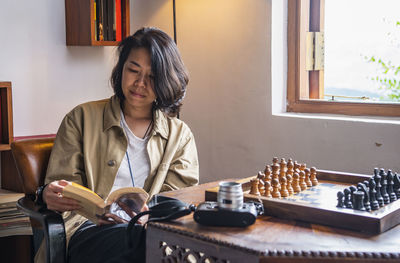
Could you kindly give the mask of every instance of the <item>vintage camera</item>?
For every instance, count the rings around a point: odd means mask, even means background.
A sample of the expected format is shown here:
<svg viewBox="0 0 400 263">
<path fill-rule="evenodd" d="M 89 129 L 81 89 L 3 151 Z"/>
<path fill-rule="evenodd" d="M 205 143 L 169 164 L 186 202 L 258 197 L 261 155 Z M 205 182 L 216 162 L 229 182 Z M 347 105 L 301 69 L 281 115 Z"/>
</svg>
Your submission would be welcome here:
<svg viewBox="0 0 400 263">
<path fill-rule="evenodd" d="M 232 182 L 221 182 L 219 185 L 219 189 L 217 197 L 217 202 L 204 202 L 199 204 L 196 209 L 193 216 L 196 222 L 203 225 L 214 226 L 244 227 L 251 225 L 255 222 L 257 215 L 263 214 L 263 206 L 261 203 L 253 202 L 243 202 L 243 191 L 240 183 Z"/>
</svg>

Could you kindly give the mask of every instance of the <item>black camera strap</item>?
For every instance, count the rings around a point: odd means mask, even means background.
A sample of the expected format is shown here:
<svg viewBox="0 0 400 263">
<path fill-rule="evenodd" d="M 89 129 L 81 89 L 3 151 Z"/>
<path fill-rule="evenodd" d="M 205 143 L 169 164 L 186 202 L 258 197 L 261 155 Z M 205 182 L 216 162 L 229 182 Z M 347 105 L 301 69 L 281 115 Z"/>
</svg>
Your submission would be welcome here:
<svg viewBox="0 0 400 263">
<path fill-rule="evenodd" d="M 176 219 L 189 214 L 194 211 L 196 207 L 194 205 L 190 205 L 177 199 L 163 196 L 159 196 L 155 195 L 149 203 L 149 211 L 144 211 L 139 213 L 131 219 L 128 225 L 127 230 L 127 234 L 128 246 L 131 248 L 135 248 L 140 244 L 138 244 L 143 237 L 140 235 L 144 235 L 146 225 L 150 222 L 158 222 L 171 220 Z M 148 221 L 143 225 L 137 225 L 138 220 L 144 215 L 149 215 Z M 135 235 L 139 235 L 138 237 L 131 234 L 135 231 Z"/>
</svg>

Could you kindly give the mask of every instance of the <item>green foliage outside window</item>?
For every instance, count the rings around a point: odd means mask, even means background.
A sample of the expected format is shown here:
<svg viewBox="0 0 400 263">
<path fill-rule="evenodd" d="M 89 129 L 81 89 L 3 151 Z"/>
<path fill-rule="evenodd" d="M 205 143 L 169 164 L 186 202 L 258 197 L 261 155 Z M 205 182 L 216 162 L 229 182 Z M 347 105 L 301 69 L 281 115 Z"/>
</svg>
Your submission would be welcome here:
<svg viewBox="0 0 400 263">
<path fill-rule="evenodd" d="M 372 63 L 379 67 L 379 73 L 375 76 L 370 79 L 374 81 L 379 85 L 379 89 L 384 91 L 385 95 L 380 98 L 382 100 L 388 100 L 398 102 L 400 102 L 400 64 L 392 64 L 392 62 L 375 56 L 367 57 L 366 55 L 365 59 L 370 63 Z M 396 21 L 396 28 L 399 29 L 400 27 L 400 21 Z M 400 48 L 400 44 L 398 47 Z"/>
</svg>

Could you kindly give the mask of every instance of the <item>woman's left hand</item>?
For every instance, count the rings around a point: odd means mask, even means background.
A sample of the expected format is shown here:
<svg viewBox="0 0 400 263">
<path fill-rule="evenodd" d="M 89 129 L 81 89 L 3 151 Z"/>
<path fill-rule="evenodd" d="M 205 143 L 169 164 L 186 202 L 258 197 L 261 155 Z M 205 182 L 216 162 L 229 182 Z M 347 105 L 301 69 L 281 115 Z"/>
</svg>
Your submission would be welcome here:
<svg viewBox="0 0 400 263">
<path fill-rule="evenodd" d="M 116 215 L 111 213 L 106 213 L 99 219 L 98 224 L 99 225 L 114 224 L 118 224 L 129 223 L 128 221 L 123 219 Z"/>
<path fill-rule="evenodd" d="M 108 214 L 104 214 L 103 217 L 99 218 L 98 225 L 112 224 L 119 224 L 128 223 L 130 222 L 116 215 L 111 213 L 106 213 Z M 122 206 L 121 206 L 128 215 L 132 218 L 137 215 L 136 214 L 136 213 L 126 207 Z M 148 215 L 145 215 L 139 219 L 138 222 L 139 224 L 143 225 L 148 219 Z M 140 212 L 147 211 L 149 210 L 148 206 L 145 204 L 141 210 Z"/>
</svg>

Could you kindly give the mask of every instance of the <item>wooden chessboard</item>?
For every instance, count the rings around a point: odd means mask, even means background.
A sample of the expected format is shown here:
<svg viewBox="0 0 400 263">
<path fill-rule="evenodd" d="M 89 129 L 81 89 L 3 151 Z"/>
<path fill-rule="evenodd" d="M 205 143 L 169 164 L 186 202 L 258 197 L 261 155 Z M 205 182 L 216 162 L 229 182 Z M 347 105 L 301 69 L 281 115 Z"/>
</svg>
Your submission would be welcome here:
<svg viewBox="0 0 400 263">
<path fill-rule="evenodd" d="M 256 177 L 249 177 L 235 181 L 242 183 L 245 201 L 260 201 L 264 204 L 265 215 L 274 216 L 287 219 L 291 219 L 326 225 L 336 227 L 376 234 L 381 233 L 395 226 L 400 223 L 400 200 L 395 201 L 375 211 L 361 211 L 345 208 L 337 208 L 337 192 L 342 190 L 350 185 L 354 185 L 368 179 L 372 176 L 367 175 L 346 173 L 322 170 L 318 170 L 317 173 L 319 184 L 292 196 L 281 198 L 271 198 L 249 194 L 251 185 L 250 180 Z M 217 201 L 218 187 L 206 189 L 205 196 L 206 201 Z"/>
</svg>

